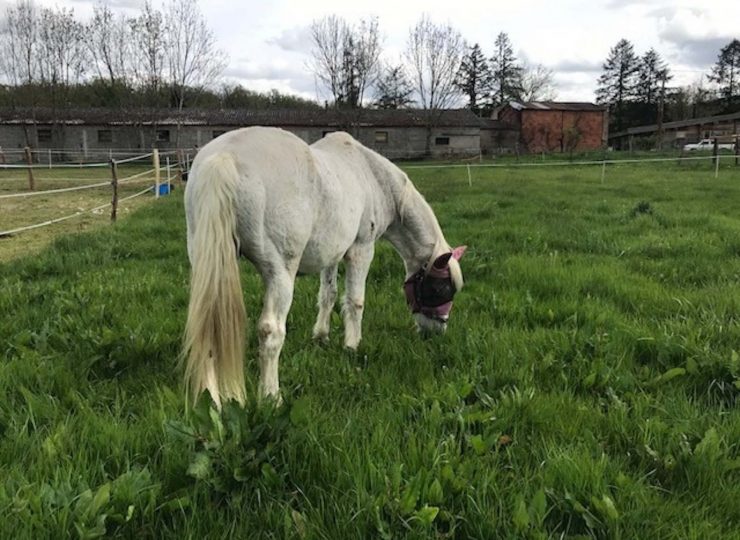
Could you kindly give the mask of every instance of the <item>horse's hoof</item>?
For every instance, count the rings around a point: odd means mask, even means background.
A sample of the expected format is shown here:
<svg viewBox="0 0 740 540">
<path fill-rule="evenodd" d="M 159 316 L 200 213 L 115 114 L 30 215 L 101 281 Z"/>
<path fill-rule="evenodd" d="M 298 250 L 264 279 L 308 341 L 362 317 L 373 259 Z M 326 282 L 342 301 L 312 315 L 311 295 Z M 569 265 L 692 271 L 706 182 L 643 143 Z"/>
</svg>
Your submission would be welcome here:
<svg viewBox="0 0 740 540">
<path fill-rule="evenodd" d="M 261 396 L 260 400 L 260 404 L 264 406 L 266 405 L 271 406 L 277 408 L 283 405 L 283 399 L 280 393 L 274 395 L 269 395 Z"/>
<path fill-rule="evenodd" d="M 321 344 L 328 344 L 329 342 L 329 334 L 327 333 L 322 332 L 320 333 L 315 333 L 312 335 L 312 339 L 317 342 Z"/>
</svg>

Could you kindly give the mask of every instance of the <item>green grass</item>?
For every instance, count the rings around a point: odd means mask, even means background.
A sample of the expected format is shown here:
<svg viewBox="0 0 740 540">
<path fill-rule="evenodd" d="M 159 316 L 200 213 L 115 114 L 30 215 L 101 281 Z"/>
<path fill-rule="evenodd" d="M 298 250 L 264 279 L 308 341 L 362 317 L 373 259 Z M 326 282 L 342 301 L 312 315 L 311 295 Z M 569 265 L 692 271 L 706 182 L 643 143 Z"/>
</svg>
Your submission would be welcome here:
<svg viewBox="0 0 740 540">
<path fill-rule="evenodd" d="M 82 211 L 86 212 L 69 220 L 56 223 L 52 226 L 33 229 L 13 237 L 0 238 L 0 261 L 6 261 L 36 252 L 48 246 L 53 239 L 61 235 L 95 229 L 110 222 L 110 207 L 102 208 L 94 212 L 88 211 L 110 202 L 112 198 L 111 173 L 110 168 L 71 168 L 34 169 L 35 191 L 40 192 L 103 183 L 108 184 L 99 187 L 59 193 L 47 193 L 26 197 L 0 198 L 0 231 L 7 231 L 71 215 Z M 150 201 L 152 197 L 144 195 L 128 200 L 124 199 L 141 191 L 155 182 L 153 172 L 151 174 L 125 181 L 119 185 L 119 202 L 118 216 L 123 217 Z M 19 169 L 0 169 L 0 197 L 13 194 L 30 192 L 27 171 Z M 133 163 L 121 165 L 118 169 L 119 180 L 145 172 L 151 168 L 150 164 Z"/>
<path fill-rule="evenodd" d="M 602 185 L 599 167 L 543 169 L 474 169 L 471 187 L 465 170 L 409 170 L 434 208 L 450 243 L 470 245 L 462 264 L 467 284 L 457 299 L 447 335 L 425 340 L 415 333 L 401 293 L 403 271 L 400 259 L 386 244 L 380 245 L 368 279 L 364 340 L 357 355 L 342 350 L 340 318 L 337 312 L 329 345 L 310 342 L 318 278 L 299 278 L 280 369 L 285 406 L 276 412 L 251 403 L 244 412 L 228 406 L 220 419 L 203 402 L 186 417 L 176 360 L 187 306 L 188 273 L 181 192 L 151 204 L 113 226 L 60 238 L 42 253 L 0 265 L 0 534 L 2 538 L 126 537 L 219 538 L 740 538 L 740 289 L 740 168 L 725 167 L 715 181 L 710 164 L 679 166 L 672 164 L 611 166 Z M 263 287 L 251 266 L 243 264 L 243 283 L 252 326 L 259 313 Z M 251 331 L 247 362 L 248 386 L 254 396 L 256 339 Z"/>
</svg>

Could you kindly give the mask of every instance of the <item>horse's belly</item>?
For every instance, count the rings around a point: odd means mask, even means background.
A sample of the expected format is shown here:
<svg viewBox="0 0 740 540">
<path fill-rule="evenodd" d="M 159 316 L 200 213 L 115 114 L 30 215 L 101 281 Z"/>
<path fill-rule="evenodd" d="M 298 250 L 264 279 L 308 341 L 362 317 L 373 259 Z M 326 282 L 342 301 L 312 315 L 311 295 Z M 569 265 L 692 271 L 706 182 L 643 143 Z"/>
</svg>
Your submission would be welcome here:
<svg viewBox="0 0 740 540">
<path fill-rule="evenodd" d="M 304 274 L 313 273 L 317 273 L 325 268 L 333 266 L 339 263 L 344 255 L 352 244 L 353 239 L 349 237 L 341 238 L 336 237 L 331 239 L 318 237 L 310 239 L 302 255 L 299 266 L 299 272 Z"/>
<path fill-rule="evenodd" d="M 355 211 L 346 215 L 341 219 L 331 219 L 331 216 L 323 215 L 324 219 L 319 219 L 319 222 L 314 224 L 314 228 L 303 252 L 299 267 L 300 273 L 314 273 L 319 272 L 325 268 L 338 264 L 348 250 L 355 242 L 358 237 L 358 233 L 361 227 L 361 220 L 359 212 Z"/>
</svg>

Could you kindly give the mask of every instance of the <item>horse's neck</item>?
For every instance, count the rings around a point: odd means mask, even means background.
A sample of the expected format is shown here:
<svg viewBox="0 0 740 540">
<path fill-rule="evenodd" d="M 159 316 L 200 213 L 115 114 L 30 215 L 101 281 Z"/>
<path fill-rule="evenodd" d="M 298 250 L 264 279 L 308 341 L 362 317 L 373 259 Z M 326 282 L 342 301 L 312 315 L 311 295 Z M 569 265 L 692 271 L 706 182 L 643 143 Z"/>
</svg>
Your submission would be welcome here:
<svg viewBox="0 0 740 540">
<path fill-rule="evenodd" d="M 397 184 L 393 192 L 396 215 L 385 235 L 402 257 L 405 263 L 407 276 L 413 274 L 423 266 L 431 263 L 438 256 L 450 249 L 445 240 L 435 215 L 429 205 L 404 174 L 398 170 L 399 175 L 395 175 Z"/>
</svg>

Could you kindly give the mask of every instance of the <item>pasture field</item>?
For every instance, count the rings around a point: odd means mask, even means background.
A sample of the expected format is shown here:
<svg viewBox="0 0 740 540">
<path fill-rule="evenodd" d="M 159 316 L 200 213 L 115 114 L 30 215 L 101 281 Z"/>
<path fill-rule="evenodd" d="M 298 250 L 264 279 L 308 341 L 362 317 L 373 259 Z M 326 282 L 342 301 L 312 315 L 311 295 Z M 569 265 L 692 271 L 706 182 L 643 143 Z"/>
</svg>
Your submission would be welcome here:
<svg viewBox="0 0 740 540">
<path fill-rule="evenodd" d="M 280 368 L 285 405 L 277 410 L 251 402 L 244 411 L 228 405 L 220 418 L 203 401 L 186 415 L 177 360 L 186 313 L 188 279 L 182 191 L 148 204 L 114 225 L 60 237 L 39 253 L 0 263 L 0 538 L 91 538 L 104 535 L 127 538 L 740 538 L 740 168 L 725 167 L 715 180 L 709 164 L 664 164 L 610 166 L 603 184 L 598 166 L 545 169 L 474 169 L 470 186 L 465 169 L 409 169 L 409 174 L 434 208 L 450 243 L 470 246 L 462 263 L 467 285 L 457 297 L 447 335 L 425 340 L 415 333 L 401 290 L 404 266 L 388 244 L 380 244 L 368 280 L 363 341 L 356 355 L 343 350 L 338 307 L 328 345 L 310 341 L 319 278 L 299 277 Z M 261 284 L 251 266 L 241 265 L 247 307 L 252 327 L 261 306 Z M 253 397 L 257 378 L 255 331 L 250 331 L 247 363 L 248 387 Z"/>
<path fill-rule="evenodd" d="M 99 187 L 59 193 L 47 193 L 24 197 L 2 198 L 7 195 L 30 192 L 27 171 L 20 169 L 0 169 L 0 231 L 5 231 L 54 219 L 99 207 L 112 200 L 111 170 L 106 168 L 72 168 L 34 169 L 35 187 L 37 192 L 70 188 L 94 184 L 106 184 Z M 105 207 L 49 226 L 28 231 L 14 238 L 0 238 L 0 261 L 35 253 L 47 246 L 54 238 L 64 234 L 86 231 L 110 222 L 110 207 Z M 124 181 L 119 185 L 119 200 L 130 196 L 154 184 L 154 172 L 138 178 Z M 136 163 L 121 165 L 117 171 L 120 179 L 143 173 L 151 168 L 151 164 Z M 153 191 L 151 196 L 141 196 L 120 203 L 118 216 L 123 217 L 140 207 L 148 198 L 153 197 Z M 162 170 L 163 183 L 166 175 Z"/>
</svg>

